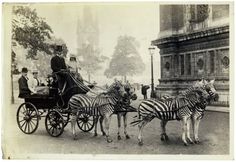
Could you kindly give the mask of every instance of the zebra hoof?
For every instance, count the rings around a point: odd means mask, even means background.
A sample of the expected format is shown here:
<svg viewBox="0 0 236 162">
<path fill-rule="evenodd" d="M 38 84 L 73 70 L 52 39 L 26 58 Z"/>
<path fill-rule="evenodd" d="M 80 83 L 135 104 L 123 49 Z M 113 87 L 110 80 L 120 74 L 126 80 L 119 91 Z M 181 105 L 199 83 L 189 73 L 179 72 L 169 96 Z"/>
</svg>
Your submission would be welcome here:
<svg viewBox="0 0 236 162">
<path fill-rule="evenodd" d="M 108 139 L 107 142 L 110 143 L 113 141 L 110 139 Z"/>
<path fill-rule="evenodd" d="M 168 141 L 169 139 L 167 135 L 165 134 L 161 134 L 161 141 Z"/>
<path fill-rule="evenodd" d="M 121 140 L 121 136 L 119 134 L 117 138 L 119 140 Z"/>
<path fill-rule="evenodd" d="M 128 135 L 126 135 L 126 139 L 130 139 L 130 136 Z"/>
<path fill-rule="evenodd" d="M 74 135 L 73 140 L 78 140 L 78 138 L 79 137 L 75 136 Z"/>
<path fill-rule="evenodd" d="M 94 136 L 95 138 L 97 135 L 97 133 L 95 133 Z"/>
<path fill-rule="evenodd" d="M 188 146 L 188 144 L 186 143 L 184 143 L 184 146 Z"/>
<path fill-rule="evenodd" d="M 195 140 L 194 142 L 195 144 L 199 144 L 201 142 L 199 140 Z"/>
<path fill-rule="evenodd" d="M 101 135 L 106 136 L 106 133 L 104 132 L 101 133 L 103 134 Z"/>
<path fill-rule="evenodd" d="M 139 141 L 138 145 L 141 146 L 143 146 L 143 142 L 141 141 Z"/>
</svg>

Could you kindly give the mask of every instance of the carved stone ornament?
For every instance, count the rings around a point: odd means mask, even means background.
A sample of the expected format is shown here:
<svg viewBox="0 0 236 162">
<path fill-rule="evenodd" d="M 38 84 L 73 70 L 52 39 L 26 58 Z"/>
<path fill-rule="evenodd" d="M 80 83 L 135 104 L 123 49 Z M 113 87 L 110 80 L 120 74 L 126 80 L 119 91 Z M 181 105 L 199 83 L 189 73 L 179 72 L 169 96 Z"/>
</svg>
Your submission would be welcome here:
<svg viewBox="0 0 236 162">
<path fill-rule="evenodd" d="M 197 62 L 197 67 L 201 70 L 202 70 L 204 65 L 204 61 L 200 58 Z"/>
<path fill-rule="evenodd" d="M 165 68 L 168 72 L 170 68 L 170 63 L 168 62 L 166 62 L 164 68 L 165 66 Z"/>
<path fill-rule="evenodd" d="M 224 68 L 228 68 L 229 66 L 229 58 L 226 56 L 224 56 L 221 60 L 221 62 L 224 67 Z"/>
</svg>

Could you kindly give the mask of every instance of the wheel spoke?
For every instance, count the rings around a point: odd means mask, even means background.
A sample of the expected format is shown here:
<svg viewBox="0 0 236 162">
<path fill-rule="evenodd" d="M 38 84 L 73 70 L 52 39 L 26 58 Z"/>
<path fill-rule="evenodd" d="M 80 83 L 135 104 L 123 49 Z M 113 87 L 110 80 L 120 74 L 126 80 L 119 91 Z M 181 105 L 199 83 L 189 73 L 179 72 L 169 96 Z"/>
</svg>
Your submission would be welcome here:
<svg viewBox="0 0 236 162">
<path fill-rule="evenodd" d="M 91 126 L 93 125 L 89 122 L 87 123 Z"/>
<path fill-rule="evenodd" d="M 30 121 L 30 126 L 32 129 L 33 131 L 34 128 L 31 122 Z"/>
<path fill-rule="evenodd" d="M 28 123 L 28 134 L 30 131 L 30 123 Z"/>
<path fill-rule="evenodd" d="M 36 126 L 36 125 L 33 121 L 29 122 L 34 126 Z"/>
<path fill-rule="evenodd" d="M 83 123 L 82 122 L 82 120 L 78 120 L 79 124 Z"/>
<path fill-rule="evenodd" d="M 27 122 L 25 121 L 21 126 L 22 129 L 23 127 Z"/>
<path fill-rule="evenodd" d="M 26 122 L 26 124 L 24 128 L 24 132 L 26 132 L 26 129 L 28 125 L 28 122 Z"/>
<path fill-rule="evenodd" d="M 18 122 L 21 123 L 23 121 L 25 121 L 25 119 L 23 119 Z"/>
<path fill-rule="evenodd" d="M 54 129 L 56 128 L 52 127 L 52 134 L 54 134 Z"/>
</svg>

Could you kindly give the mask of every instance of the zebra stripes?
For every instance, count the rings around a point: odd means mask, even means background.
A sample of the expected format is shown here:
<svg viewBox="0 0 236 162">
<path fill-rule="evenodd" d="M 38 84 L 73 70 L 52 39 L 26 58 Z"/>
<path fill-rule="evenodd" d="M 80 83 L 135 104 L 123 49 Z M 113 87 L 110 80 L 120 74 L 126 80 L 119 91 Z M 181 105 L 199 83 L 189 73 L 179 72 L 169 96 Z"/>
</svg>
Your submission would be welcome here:
<svg viewBox="0 0 236 162">
<path fill-rule="evenodd" d="M 88 114 L 92 116 L 99 116 L 104 115 L 107 113 L 115 112 L 114 111 L 115 107 L 114 106 L 118 100 L 118 98 L 114 96 L 115 97 L 108 96 L 110 97 L 102 96 L 93 97 L 83 94 L 77 94 L 73 96 L 72 96 L 69 102 L 69 107 L 71 108 L 72 112 L 80 113 L 84 113 Z"/>
<path fill-rule="evenodd" d="M 165 132 L 165 126 L 168 120 L 181 120 L 183 124 L 183 133 L 182 138 L 183 142 L 187 145 L 187 140 L 186 142 L 185 134 L 187 131 L 188 127 L 185 126 L 187 125 L 189 126 L 189 121 L 192 115 L 195 110 L 195 106 L 199 103 L 203 103 L 205 98 L 209 98 L 209 95 L 204 87 L 199 85 L 194 85 L 179 95 L 175 96 L 177 97 L 171 98 L 165 97 L 166 99 L 155 100 L 149 99 L 151 100 L 145 100 L 140 103 L 138 110 L 139 119 L 131 123 L 135 125 L 139 123 L 139 134 L 138 138 L 139 140 L 139 144 L 142 145 L 143 144 L 142 139 L 142 131 L 144 126 L 153 119 L 156 118 L 160 119 L 162 122 L 162 135 L 164 135 L 166 139 L 168 137 L 167 136 Z M 187 137 L 191 143 L 190 135 L 191 134 L 187 133 Z"/>
<path fill-rule="evenodd" d="M 94 116 L 96 117 L 95 126 L 95 135 L 97 131 L 96 129 L 97 121 L 97 120 L 99 116 L 106 119 L 105 120 L 105 126 L 106 132 L 107 142 L 112 142 L 112 141 L 109 136 L 109 127 L 111 116 L 119 106 L 120 102 L 119 102 L 125 94 L 124 86 L 119 82 L 115 82 L 109 87 L 107 92 L 94 97 L 82 94 L 77 94 L 71 97 L 68 104 L 72 112 L 72 118 L 71 122 L 72 126 L 72 132 L 75 139 L 75 126 L 76 118 L 79 114 L 83 113 Z"/>
</svg>

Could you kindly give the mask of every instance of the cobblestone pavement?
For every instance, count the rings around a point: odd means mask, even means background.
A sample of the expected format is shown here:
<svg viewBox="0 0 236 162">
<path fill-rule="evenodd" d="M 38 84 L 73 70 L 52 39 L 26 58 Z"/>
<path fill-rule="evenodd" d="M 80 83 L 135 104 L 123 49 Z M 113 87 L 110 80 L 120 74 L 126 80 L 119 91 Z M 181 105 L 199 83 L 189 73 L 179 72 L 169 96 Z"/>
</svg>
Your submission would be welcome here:
<svg viewBox="0 0 236 162">
<path fill-rule="evenodd" d="M 122 139 L 117 141 L 117 120 L 115 114 L 112 118 L 110 129 L 110 134 L 113 139 L 113 143 L 107 143 L 105 139 L 101 134 L 98 128 L 99 134 L 97 137 L 93 137 L 93 130 L 88 133 L 83 132 L 77 128 L 78 140 L 73 140 L 71 131 L 70 124 L 66 127 L 64 132 L 59 138 L 53 138 L 47 134 L 44 124 L 44 118 L 41 119 L 38 130 L 33 135 L 27 135 L 21 132 L 16 123 L 16 111 L 20 104 L 19 102 L 5 109 L 2 136 L 2 147 L 5 151 L 4 157 L 12 159 L 22 157 L 22 158 L 33 157 L 34 154 L 40 155 L 41 154 L 120 154 L 148 154 L 152 155 L 171 154 L 207 154 L 214 155 L 229 154 L 229 113 L 213 112 L 206 112 L 206 113 L 200 125 L 199 135 L 201 143 L 196 145 L 184 146 L 181 140 L 181 124 L 177 121 L 172 121 L 167 124 L 167 132 L 169 136 L 169 142 L 164 142 L 160 140 L 160 123 L 158 119 L 155 119 L 144 128 L 144 145 L 139 147 L 137 139 L 138 129 L 139 128 L 128 125 L 128 132 L 131 138 L 131 139 L 126 140 L 122 132 Z M 128 113 L 128 124 L 132 121 L 136 113 Z M 137 102 L 133 105 L 138 106 Z"/>
</svg>

